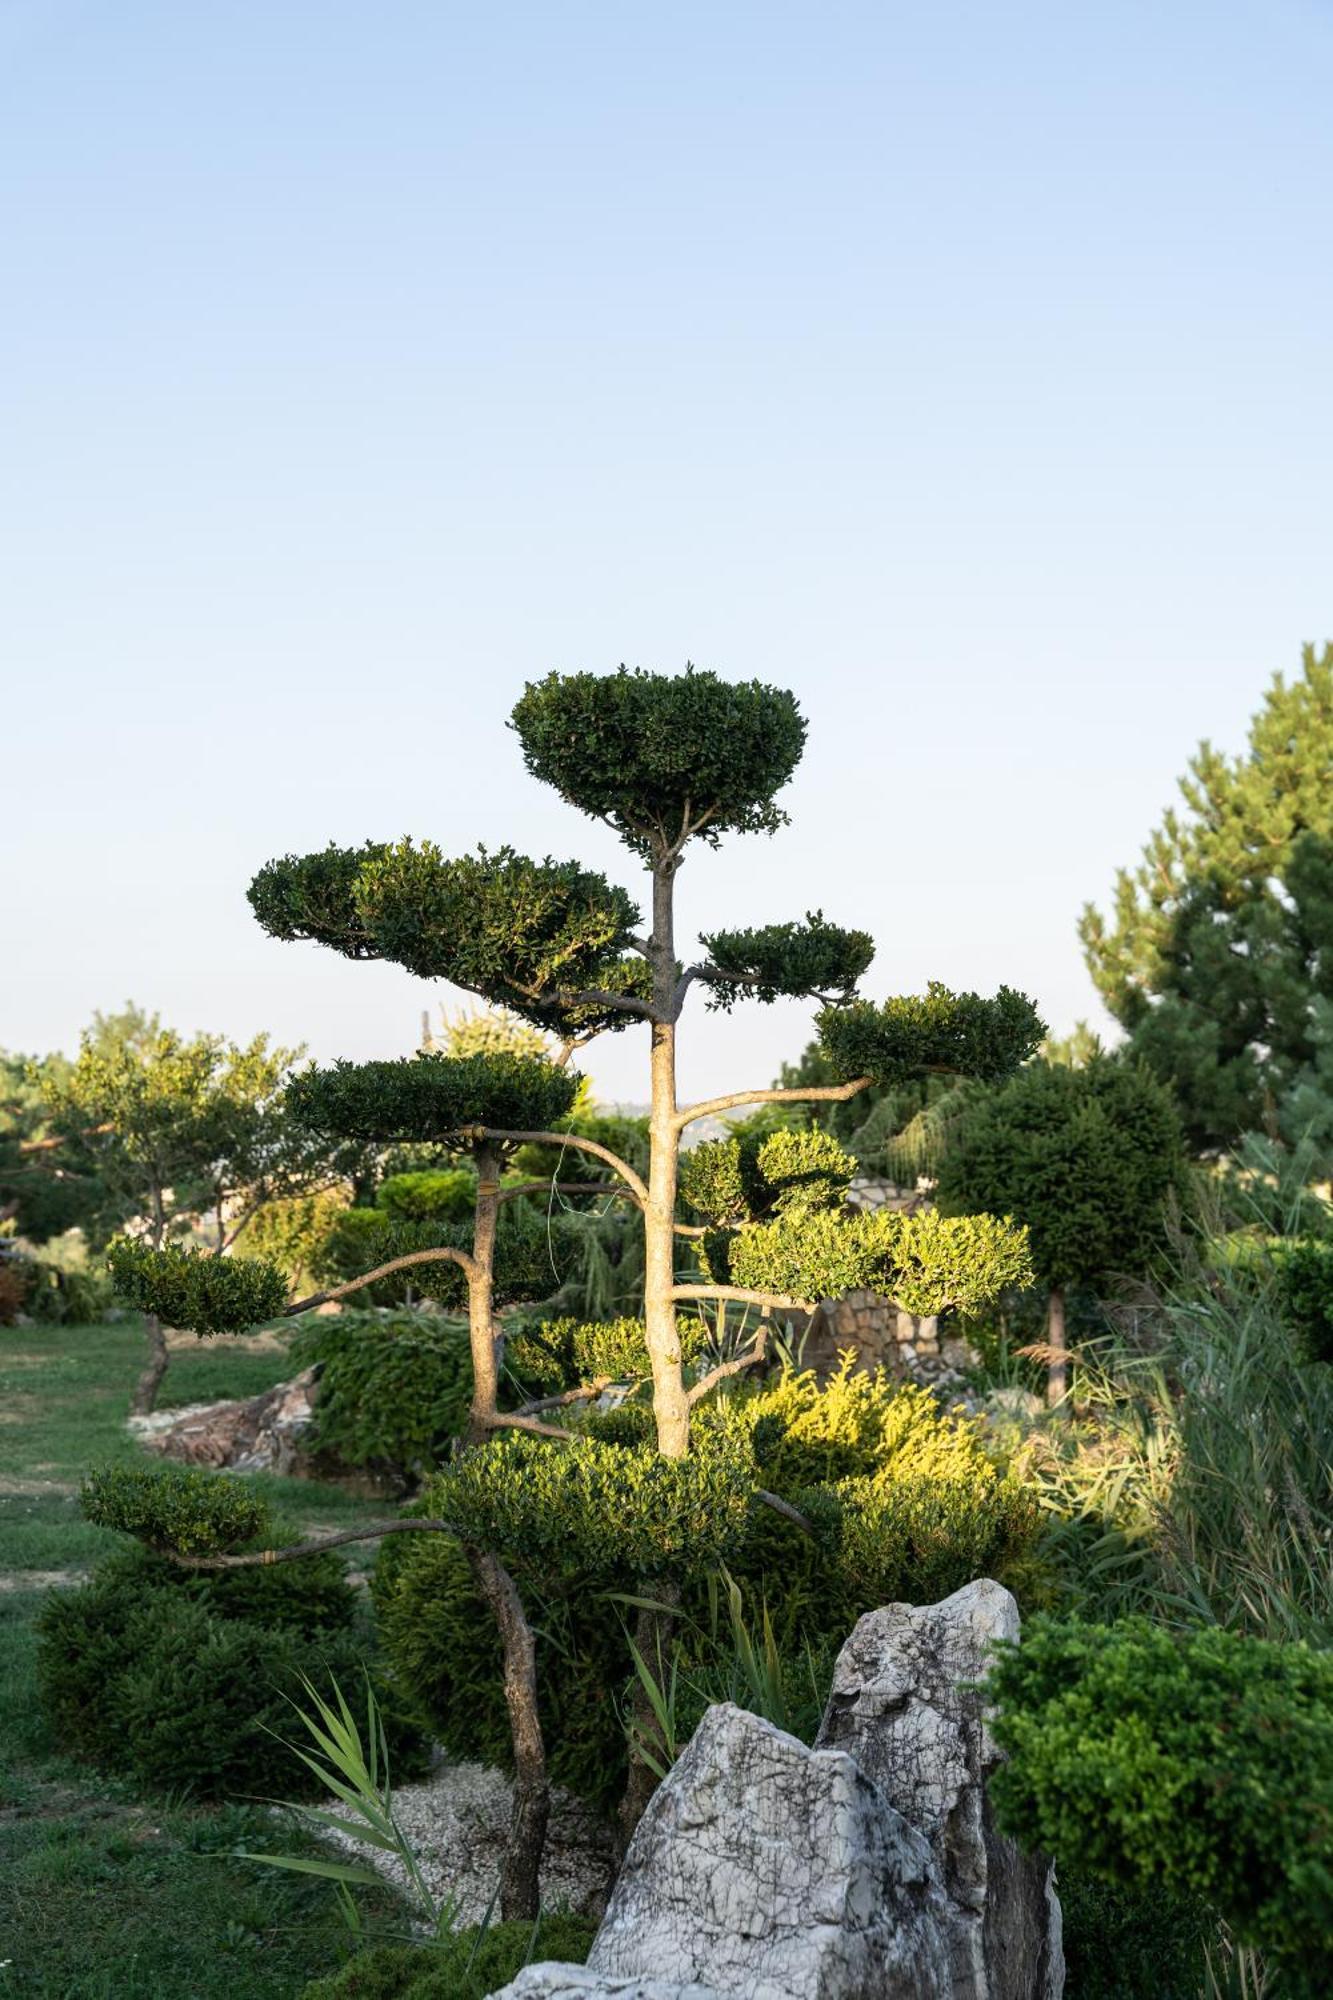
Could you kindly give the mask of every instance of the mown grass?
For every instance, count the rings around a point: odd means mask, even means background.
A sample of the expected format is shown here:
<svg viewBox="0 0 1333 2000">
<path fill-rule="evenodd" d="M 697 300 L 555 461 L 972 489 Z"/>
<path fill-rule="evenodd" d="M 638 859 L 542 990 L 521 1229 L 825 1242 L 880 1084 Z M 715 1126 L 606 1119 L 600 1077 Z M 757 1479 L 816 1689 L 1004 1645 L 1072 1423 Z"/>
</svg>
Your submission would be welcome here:
<svg viewBox="0 0 1333 2000">
<path fill-rule="evenodd" d="M 339 1964 L 349 1945 L 329 1884 L 235 1858 L 235 1848 L 294 1850 L 300 1839 L 254 1803 L 198 1809 L 186 1799 L 146 1800 L 67 1761 L 48 1732 L 35 1695 L 35 1614 L 52 1584 L 42 1573 L 86 1571 L 118 1538 L 80 1519 L 77 1488 L 90 1465 L 134 1457 L 142 1449 L 123 1427 L 130 1391 L 142 1364 L 143 1330 L 130 1319 L 94 1327 L 0 1329 L 0 2000 L 292 2000 L 310 1978 Z M 163 1398 L 170 1405 L 255 1393 L 292 1372 L 283 1346 L 248 1350 L 219 1341 L 174 1351 Z M 384 1510 L 326 1484 L 258 1476 L 291 1536 L 316 1525 L 346 1525 Z M 388 1896 L 372 1900 L 386 1918 L 394 1907 Z"/>
</svg>

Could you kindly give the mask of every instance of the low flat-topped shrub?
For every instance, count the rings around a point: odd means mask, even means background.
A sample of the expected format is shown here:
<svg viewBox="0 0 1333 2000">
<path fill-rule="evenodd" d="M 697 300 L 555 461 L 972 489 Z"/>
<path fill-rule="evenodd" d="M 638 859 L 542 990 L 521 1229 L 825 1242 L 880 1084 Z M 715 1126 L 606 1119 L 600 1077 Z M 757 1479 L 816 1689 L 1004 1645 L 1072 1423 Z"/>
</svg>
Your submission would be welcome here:
<svg viewBox="0 0 1333 2000">
<path fill-rule="evenodd" d="M 372 1643 L 356 1629 L 357 1600 L 339 1558 L 328 1553 L 296 1563 L 219 1574 L 182 1570 L 144 1549 L 118 1550 L 77 1590 L 52 1593 L 39 1616 L 38 1689 L 44 1712 L 61 1750 L 155 1790 L 186 1790 L 198 1796 L 305 1794 L 315 1786 L 287 1743 L 298 1733 L 291 1702 L 301 1698 L 304 1676 L 326 1691 L 333 1681 L 355 1690 L 372 1661 Z M 419 1756 L 422 1740 L 391 1695 L 383 1703 L 399 1762 Z"/>
</svg>

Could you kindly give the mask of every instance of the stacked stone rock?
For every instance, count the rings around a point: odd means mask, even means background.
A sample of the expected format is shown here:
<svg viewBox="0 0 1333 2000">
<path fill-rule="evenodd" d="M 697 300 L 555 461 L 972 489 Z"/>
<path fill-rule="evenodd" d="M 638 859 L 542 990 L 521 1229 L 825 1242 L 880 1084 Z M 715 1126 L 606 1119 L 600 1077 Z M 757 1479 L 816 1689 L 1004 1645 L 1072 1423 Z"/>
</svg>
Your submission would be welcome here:
<svg viewBox="0 0 1333 2000">
<path fill-rule="evenodd" d="M 934 1607 L 890 1606 L 861 1619 L 839 1658 L 828 1708 L 814 1749 L 731 1704 L 711 1708 L 647 1811 L 635 1835 L 586 1966 L 531 1965 L 494 2000 L 808 2000 L 1059 2000 L 1065 1986 L 1060 1914 L 1050 1863 L 1023 1854 L 995 1828 L 986 1793 L 986 1780 L 999 1758 L 976 1687 L 994 1641 L 1018 1637 L 1018 1610 L 1007 1590 L 983 1579 Z"/>
<path fill-rule="evenodd" d="M 949 1395 L 965 1393 L 965 1371 L 976 1360 L 966 1341 L 948 1332 L 941 1334 L 937 1317 L 917 1317 L 898 1308 L 893 1301 L 871 1291 L 855 1290 L 839 1298 L 822 1301 L 807 1330 L 802 1356 L 805 1364 L 825 1373 L 836 1367 L 839 1355 L 851 1348 L 862 1366 L 871 1369 L 882 1366 L 894 1375 Z M 866 1210 L 889 1208 L 909 1211 L 921 1206 L 923 1194 L 876 1177 L 863 1175 L 853 1179 L 848 1195 L 849 1205 Z"/>
</svg>

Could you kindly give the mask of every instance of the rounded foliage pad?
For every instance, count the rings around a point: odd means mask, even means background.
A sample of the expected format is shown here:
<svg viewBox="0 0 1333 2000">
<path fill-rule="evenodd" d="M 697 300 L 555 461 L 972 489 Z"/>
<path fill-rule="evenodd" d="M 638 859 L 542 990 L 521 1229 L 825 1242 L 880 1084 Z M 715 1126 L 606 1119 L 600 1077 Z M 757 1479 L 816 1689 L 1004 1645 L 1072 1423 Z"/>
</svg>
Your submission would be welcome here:
<svg viewBox="0 0 1333 2000">
<path fill-rule="evenodd" d="M 268 1503 L 249 1485 L 216 1471 L 195 1467 L 125 1465 L 105 1465 L 88 1476 L 79 1499 L 84 1517 L 97 1526 L 128 1533 L 158 1549 L 169 1549 L 184 1555 L 212 1555 L 250 1541 L 268 1529 Z"/>
<path fill-rule="evenodd" d="M 255 876 L 246 894 L 257 919 L 267 934 L 282 941 L 305 940 L 318 942 L 354 959 L 377 958 L 380 951 L 357 912 L 354 891 L 363 864 L 386 851 L 381 844 L 367 842 L 359 850 L 331 845 L 321 852 L 302 856 L 288 855 L 267 863 Z"/>
<path fill-rule="evenodd" d="M 528 770 L 586 813 L 611 824 L 633 850 L 650 859 L 696 835 L 714 845 L 725 832 L 772 832 L 788 818 L 772 801 L 794 772 L 804 745 L 805 723 L 793 694 L 755 681 L 732 683 L 689 666 L 682 675 L 662 675 L 623 666 L 613 675 L 555 673 L 527 686 L 512 715 Z"/>
<path fill-rule="evenodd" d="M 356 906 L 381 955 L 425 979 L 446 979 L 539 1025 L 566 1033 L 624 1026 L 636 1018 L 634 1011 L 573 1003 L 572 996 L 591 988 L 629 997 L 646 997 L 646 967 L 641 959 L 626 959 L 640 910 L 627 893 L 576 862 L 535 861 L 506 847 L 449 860 L 434 843 L 405 840 L 370 857 L 356 878 Z"/>
<path fill-rule="evenodd" d="M 427 1052 L 413 1057 L 355 1063 L 340 1061 L 327 1069 L 312 1068 L 292 1079 L 286 1097 L 295 1118 L 313 1130 L 332 1136 L 382 1143 L 443 1141 L 475 1126 L 507 1130 L 546 1130 L 573 1107 L 581 1080 L 580 1074 L 539 1058 L 500 1053 L 454 1057 Z"/>
<path fill-rule="evenodd" d="M 161 1320 L 165 1325 L 206 1335 L 243 1333 L 283 1314 L 288 1303 L 288 1277 L 275 1265 L 259 1258 L 228 1257 L 171 1246 L 158 1250 L 140 1242 L 120 1238 L 109 1247 L 107 1258 L 117 1298 Z"/>
<path fill-rule="evenodd" d="M 817 1020 L 819 1038 L 840 1082 L 868 1076 L 877 1084 L 894 1084 L 925 1073 L 950 1073 L 990 1082 L 1003 1078 L 1034 1053 L 1046 1030 L 1030 1000 L 1012 989 L 1002 986 L 993 998 L 953 993 L 939 982 L 931 982 L 925 996 L 893 997 L 878 1005 L 865 1000 L 824 1009 Z"/>
<path fill-rule="evenodd" d="M 700 938 L 719 977 L 704 971 L 704 982 L 712 988 L 709 1007 L 729 1011 L 736 999 L 748 996 L 768 1004 L 780 997 L 818 997 L 837 1004 L 852 998 L 856 983 L 875 956 L 871 935 L 828 923 L 820 911 L 809 912 L 804 923 L 791 922 L 752 929 L 711 933 Z"/>
</svg>

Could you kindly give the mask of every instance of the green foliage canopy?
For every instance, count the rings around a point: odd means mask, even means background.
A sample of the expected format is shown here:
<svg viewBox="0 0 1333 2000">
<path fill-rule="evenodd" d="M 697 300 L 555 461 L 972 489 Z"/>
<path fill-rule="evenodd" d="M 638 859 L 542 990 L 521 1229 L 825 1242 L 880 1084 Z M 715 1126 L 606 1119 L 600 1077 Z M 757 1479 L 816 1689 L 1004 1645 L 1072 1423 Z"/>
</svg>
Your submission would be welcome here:
<svg viewBox="0 0 1333 2000">
<path fill-rule="evenodd" d="M 996 1091 L 976 1100 L 956 1126 L 939 1168 L 938 1197 L 942 1210 L 959 1215 L 985 1210 L 1007 1213 L 1028 1227 L 1037 1273 L 1053 1284 L 1093 1283 L 1115 1274 L 1143 1274 L 1163 1246 L 1168 1199 L 1180 1185 L 1184 1156 L 1179 1122 L 1169 1093 L 1137 1064 L 1101 1056 L 1081 1069 L 1031 1062 Z"/>
<path fill-rule="evenodd" d="M 823 1009 L 816 1021 L 820 1042 L 831 1063 L 834 1079 L 843 1083 L 866 1075 L 879 1085 L 895 1084 L 928 1072 L 944 1072 L 990 1081 L 1005 1076 L 1031 1055 L 1046 1031 L 1031 1002 L 1011 988 L 1001 987 L 992 999 L 973 994 L 955 995 L 938 982 L 931 982 L 925 996 L 893 997 L 880 1004 L 862 1000 Z"/>
<path fill-rule="evenodd" d="M 729 1011 L 739 998 L 749 997 L 768 1004 L 780 997 L 816 997 L 835 1004 L 851 999 L 858 980 L 874 958 L 874 943 L 868 932 L 846 929 L 825 921 L 821 911 L 809 912 L 804 923 L 791 922 L 752 929 L 714 932 L 700 937 L 710 960 L 701 977 L 710 990 L 709 1007 Z"/>
<path fill-rule="evenodd" d="M 681 1158 L 680 1190 L 687 1203 L 713 1229 L 731 1228 L 780 1215 L 793 1215 L 817 1208 L 836 1208 L 844 1202 L 857 1162 L 830 1134 L 816 1129 L 765 1130 L 760 1120 L 721 1139 L 703 1142 Z"/>
<path fill-rule="evenodd" d="M 455 1057 L 426 1053 L 407 1058 L 359 1063 L 340 1061 L 325 1070 L 311 1068 L 293 1077 L 286 1092 L 295 1119 L 319 1132 L 368 1141 L 446 1141 L 472 1125 L 511 1130 L 545 1130 L 570 1110 L 578 1094 L 581 1076 L 542 1058 L 501 1053 Z"/>
<path fill-rule="evenodd" d="M 739 1285 L 811 1301 L 865 1289 L 891 1299 L 909 1313 L 927 1315 L 953 1310 L 973 1313 L 995 1299 L 1007 1287 L 1031 1282 L 1032 1270 L 1026 1228 L 989 1214 L 949 1217 L 932 1210 L 911 1214 L 882 1209 L 848 1215 L 824 1209 L 740 1228 L 730 1247 L 730 1278 Z"/>
<path fill-rule="evenodd" d="M 113 1464 L 92 1471 L 81 1490 L 80 1503 L 84 1517 L 97 1526 L 124 1532 L 157 1549 L 204 1556 L 230 1551 L 264 1534 L 270 1525 L 267 1503 L 250 1485 L 211 1470 L 195 1467 Z"/>
<path fill-rule="evenodd" d="M 728 832 L 772 832 L 787 821 L 773 799 L 793 773 L 804 746 L 805 724 L 793 694 L 754 681 L 733 683 L 692 667 L 676 676 L 623 667 L 613 675 L 554 673 L 526 687 L 512 714 L 527 769 L 582 811 L 611 825 L 633 851 L 650 861 L 696 836 L 714 846 Z"/>
<path fill-rule="evenodd" d="M 121 1238 L 108 1247 L 108 1265 L 117 1297 L 168 1325 L 206 1335 L 242 1333 L 284 1313 L 288 1300 L 287 1275 L 276 1266 L 260 1258 L 220 1257 L 171 1245 L 159 1250 L 146 1243 Z"/>
<path fill-rule="evenodd" d="M 534 861 L 507 848 L 450 859 L 432 842 L 407 839 L 391 845 L 370 843 L 358 850 L 331 848 L 318 855 L 282 857 L 259 870 L 248 895 L 262 928 L 281 940 L 312 939 L 353 957 L 387 959 L 427 979 L 445 979 L 511 1011 L 537 1026 L 565 1036 L 621 1027 L 636 1017 L 632 1011 L 570 1002 L 569 995 L 592 988 L 630 997 L 645 990 L 643 960 L 625 958 L 640 913 L 629 895 L 575 862 Z"/>
<path fill-rule="evenodd" d="M 1247 1130 L 1266 1129 L 1274 1113 L 1292 1141 L 1317 1114 L 1333 1141 L 1333 846 L 1333 645 L 1304 649 L 1301 673 L 1291 683 L 1277 675 L 1252 723 L 1247 751 L 1232 760 L 1203 742 L 1180 784 L 1186 811 L 1169 810 L 1150 838 L 1138 868 L 1118 874 L 1112 918 L 1087 905 L 1079 930 L 1089 968 L 1108 1009 L 1128 1032 L 1133 1050 L 1178 1091 L 1192 1147 L 1222 1149 Z"/>
</svg>

